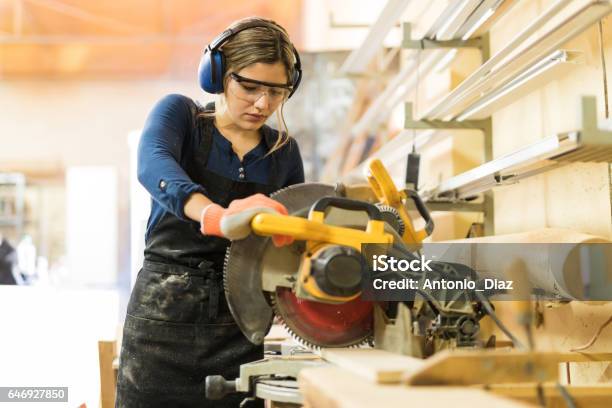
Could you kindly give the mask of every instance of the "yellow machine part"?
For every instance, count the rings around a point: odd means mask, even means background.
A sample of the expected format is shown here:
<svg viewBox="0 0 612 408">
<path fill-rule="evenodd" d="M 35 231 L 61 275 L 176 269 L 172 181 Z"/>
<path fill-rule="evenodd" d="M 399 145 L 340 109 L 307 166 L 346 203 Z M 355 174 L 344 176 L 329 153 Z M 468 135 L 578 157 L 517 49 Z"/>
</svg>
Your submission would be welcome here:
<svg viewBox="0 0 612 408">
<path fill-rule="evenodd" d="M 350 246 L 361 252 L 361 245 L 368 243 L 378 243 L 393 244 L 393 235 L 384 232 L 384 221 L 369 220 L 365 231 L 330 225 L 324 223 L 324 212 L 311 211 L 308 219 L 300 217 L 276 214 L 261 213 L 255 216 L 251 222 L 251 228 L 256 234 L 265 236 L 278 235 L 287 235 L 299 240 L 306 240 L 308 245 L 321 242 L 340 245 Z"/>
<path fill-rule="evenodd" d="M 321 250 L 329 245 L 336 245 L 349 246 L 361 252 L 363 244 L 371 243 L 392 244 L 394 236 L 384 231 L 384 221 L 369 219 L 365 231 L 352 228 L 348 228 L 325 224 L 325 213 L 321 211 L 310 211 L 307 219 L 295 216 L 265 213 L 258 214 L 251 222 L 251 228 L 256 234 L 265 236 L 280 235 L 290 236 L 297 240 L 306 240 L 306 250 L 303 255 L 298 275 L 298 285 L 311 296 L 318 299 L 333 302 L 346 302 L 359 297 L 360 293 L 350 297 L 343 297 L 331 296 L 322 291 L 311 276 L 311 261 Z M 407 199 L 406 193 L 399 192 L 381 161 L 373 158 L 368 164 L 366 177 L 371 188 L 381 204 L 391 206 L 397 210 L 405 226 L 405 230 L 402 239 L 406 244 L 420 244 L 427 235 L 425 230 L 415 230 L 404 203 Z"/>
<path fill-rule="evenodd" d="M 361 295 L 361 292 L 349 297 L 332 296 L 321 290 L 311 274 L 311 267 L 312 259 L 317 257 L 319 252 L 329 246 L 329 244 L 319 244 L 319 245 L 308 250 L 308 254 L 302 258 L 302 262 L 298 274 L 299 283 L 308 294 L 313 297 L 323 301 L 340 303 L 347 302 L 357 298 Z"/>
<path fill-rule="evenodd" d="M 334 245 L 350 246 L 360 252 L 363 244 L 372 243 L 393 244 L 393 236 L 384 231 L 384 221 L 369 220 L 365 231 L 361 230 L 330 225 L 324 223 L 325 212 L 317 211 L 310 211 L 308 219 L 292 216 L 264 213 L 259 214 L 252 219 L 251 226 L 254 232 L 260 235 L 286 235 L 294 237 L 294 239 L 306 241 L 306 250 L 303 255 L 298 275 L 298 285 L 311 296 L 320 300 L 337 303 L 346 302 L 359 297 L 361 292 L 349 297 L 331 296 L 320 289 L 315 280 L 311 276 L 311 260 L 321 250 L 327 246 Z"/>
<path fill-rule="evenodd" d="M 372 189 L 382 204 L 395 208 L 398 212 L 401 219 L 405 225 L 405 230 L 402 238 L 407 244 L 420 243 L 428 236 L 426 230 L 415 230 L 411 219 L 403 203 L 408 199 L 405 192 L 398 190 L 383 164 L 379 159 L 373 159 L 369 161 L 366 170 L 366 177 Z"/>
</svg>

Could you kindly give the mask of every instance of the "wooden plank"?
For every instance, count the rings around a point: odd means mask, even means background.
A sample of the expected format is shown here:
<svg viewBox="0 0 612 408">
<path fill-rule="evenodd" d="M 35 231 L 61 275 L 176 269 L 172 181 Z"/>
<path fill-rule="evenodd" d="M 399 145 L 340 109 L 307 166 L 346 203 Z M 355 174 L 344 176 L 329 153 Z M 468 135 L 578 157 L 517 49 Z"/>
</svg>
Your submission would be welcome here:
<svg viewBox="0 0 612 408">
<path fill-rule="evenodd" d="M 600 384 L 599 385 L 579 386 L 567 385 L 563 386 L 578 407 L 601 408 L 607 408 L 612 406 L 612 385 Z M 538 391 L 536 386 L 531 384 L 516 384 L 510 385 L 505 384 L 488 386 L 486 389 L 494 394 L 534 404 L 538 404 Z M 562 396 L 560 391 L 555 384 L 543 384 L 542 389 L 547 408 L 562 408 L 567 407 L 567 403 Z"/>
<path fill-rule="evenodd" d="M 301 370 L 298 377 L 298 382 L 303 398 L 304 408 L 365 408 L 380 407 L 391 408 L 411 406 L 425 406 L 429 408 L 463 408 L 486 407 L 506 408 L 533 407 L 532 405 L 493 395 L 481 390 L 473 388 L 447 387 L 405 387 L 397 385 L 377 384 L 339 367 L 326 367 L 310 368 Z"/>
<path fill-rule="evenodd" d="M 577 359 L 586 357 L 578 356 L 573 353 L 533 353 L 510 350 L 450 350 L 440 352 L 425 360 L 374 349 L 322 349 L 321 356 L 327 361 L 352 372 L 374 383 L 387 384 L 402 382 L 414 385 L 457 385 L 556 381 L 558 377 L 558 363 L 569 358 Z"/>
<path fill-rule="evenodd" d="M 558 377 L 558 361 L 559 357 L 557 353 L 533 353 L 529 352 L 488 350 L 452 350 L 440 352 L 427 359 L 424 366 L 407 371 L 404 380 L 407 384 L 416 385 L 437 385 L 448 384 L 459 385 L 532 382 L 556 381 Z"/>
<path fill-rule="evenodd" d="M 321 356 L 326 360 L 343 368 L 361 376 L 365 379 L 377 383 L 399 383 L 407 370 L 417 371 L 425 365 L 425 361 L 417 358 L 400 355 L 381 350 L 373 349 L 321 349 Z"/>
<path fill-rule="evenodd" d="M 101 408 L 111 408 L 115 406 L 116 371 L 113 368 L 113 362 L 115 359 L 117 353 L 116 346 L 116 341 L 99 341 L 98 344 L 100 373 L 100 404 Z"/>
</svg>

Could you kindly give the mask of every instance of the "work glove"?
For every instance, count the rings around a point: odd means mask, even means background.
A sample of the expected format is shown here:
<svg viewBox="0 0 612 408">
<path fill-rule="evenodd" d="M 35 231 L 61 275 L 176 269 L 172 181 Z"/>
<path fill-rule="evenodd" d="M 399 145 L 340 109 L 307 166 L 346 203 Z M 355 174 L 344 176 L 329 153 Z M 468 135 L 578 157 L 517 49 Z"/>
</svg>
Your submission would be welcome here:
<svg viewBox="0 0 612 408">
<path fill-rule="evenodd" d="M 243 199 L 233 200 L 226 209 L 217 204 L 211 204 L 204 208 L 201 215 L 201 233 L 205 235 L 210 235 L 222 237 L 232 240 L 238 240 L 246 238 L 252 231 L 250 224 L 252 219 L 259 213 L 278 213 L 284 215 L 288 214 L 287 210 L 284 205 L 262 194 L 256 194 Z M 281 235 L 273 235 L 272 239 L 275 246 L 278 247 L 291 244 L 293 241 L 293 237 Z"/>
</svg>

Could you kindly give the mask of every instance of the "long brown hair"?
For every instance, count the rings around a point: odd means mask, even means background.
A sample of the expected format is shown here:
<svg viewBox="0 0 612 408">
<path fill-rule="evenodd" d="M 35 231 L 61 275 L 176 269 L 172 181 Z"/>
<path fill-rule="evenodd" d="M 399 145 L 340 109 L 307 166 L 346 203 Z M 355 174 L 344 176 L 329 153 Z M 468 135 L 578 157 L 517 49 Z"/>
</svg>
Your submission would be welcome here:
<svg viewBox="0 0 612 408">
<path fill-rule="evenodd" d="M 241 31 L 229 39 L 221 48 L 225 57 L 225 63 L 226 69 L 223 80 L 226 86 L 231 72 L 237 72 L 254 63 L 265 63 L 270 64 L 282 62 L 285 67 L 288 80 L 294 77 L 294 71 L 295 57 L 293 51 L 293 46 L 285 29 L 274 21 L 258 17 L 249 17 L 234 22 L 229 28 L 236 30 L 244 25 L 256 22 L 262 26 L 254 27 Z M 276 111 L 278 123 L 279 137 L 267 154 L 273 153 L 289 142 L 289 133 L 284 118 L 283 111 L 284 101 Z M 225 94 L 220 94 L 216 101 L 216 110 L 225 109 Z M 211 112 L 203 112 L 200 116 L 213 116 Z"/>
</svg>

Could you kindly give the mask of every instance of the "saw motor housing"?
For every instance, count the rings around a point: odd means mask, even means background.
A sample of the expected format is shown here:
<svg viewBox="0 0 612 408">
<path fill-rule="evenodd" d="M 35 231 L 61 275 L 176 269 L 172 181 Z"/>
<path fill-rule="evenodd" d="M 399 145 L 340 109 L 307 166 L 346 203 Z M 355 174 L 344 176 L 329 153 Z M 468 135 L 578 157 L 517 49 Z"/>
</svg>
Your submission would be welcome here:
<svg viewBox="0 0 612 408">
<path fill-rule="evenodd" d="M 311 234 L 316 233 L 319 226 L 325 225 L 326 211 L 332 208 L 338 208 L 352 212 L 365 212 L 369 217 L 364 231 L 357 229 L 335 227 L 332 231 L 337 234 L 343 234 L 339 240 L 347 244 L 342 245 L 311 240 L 307 241 L 300 264 L 297 281 L 294 290 L 298 298 L 313 300 L 329 303 L 344 303 L 360 297 L 362 279 L 367 269 L 367 261 L 361 252 L 363 243 L 388 243 L 392 241 L 392 237 L 384 231 L 384 223 L 381 213 L 377 207 L 366 202 L 337 197 L 324 197 L 316 202 L 309 211 L 308 220 L 312 222 L 304 234 Z"/>
</svg>

